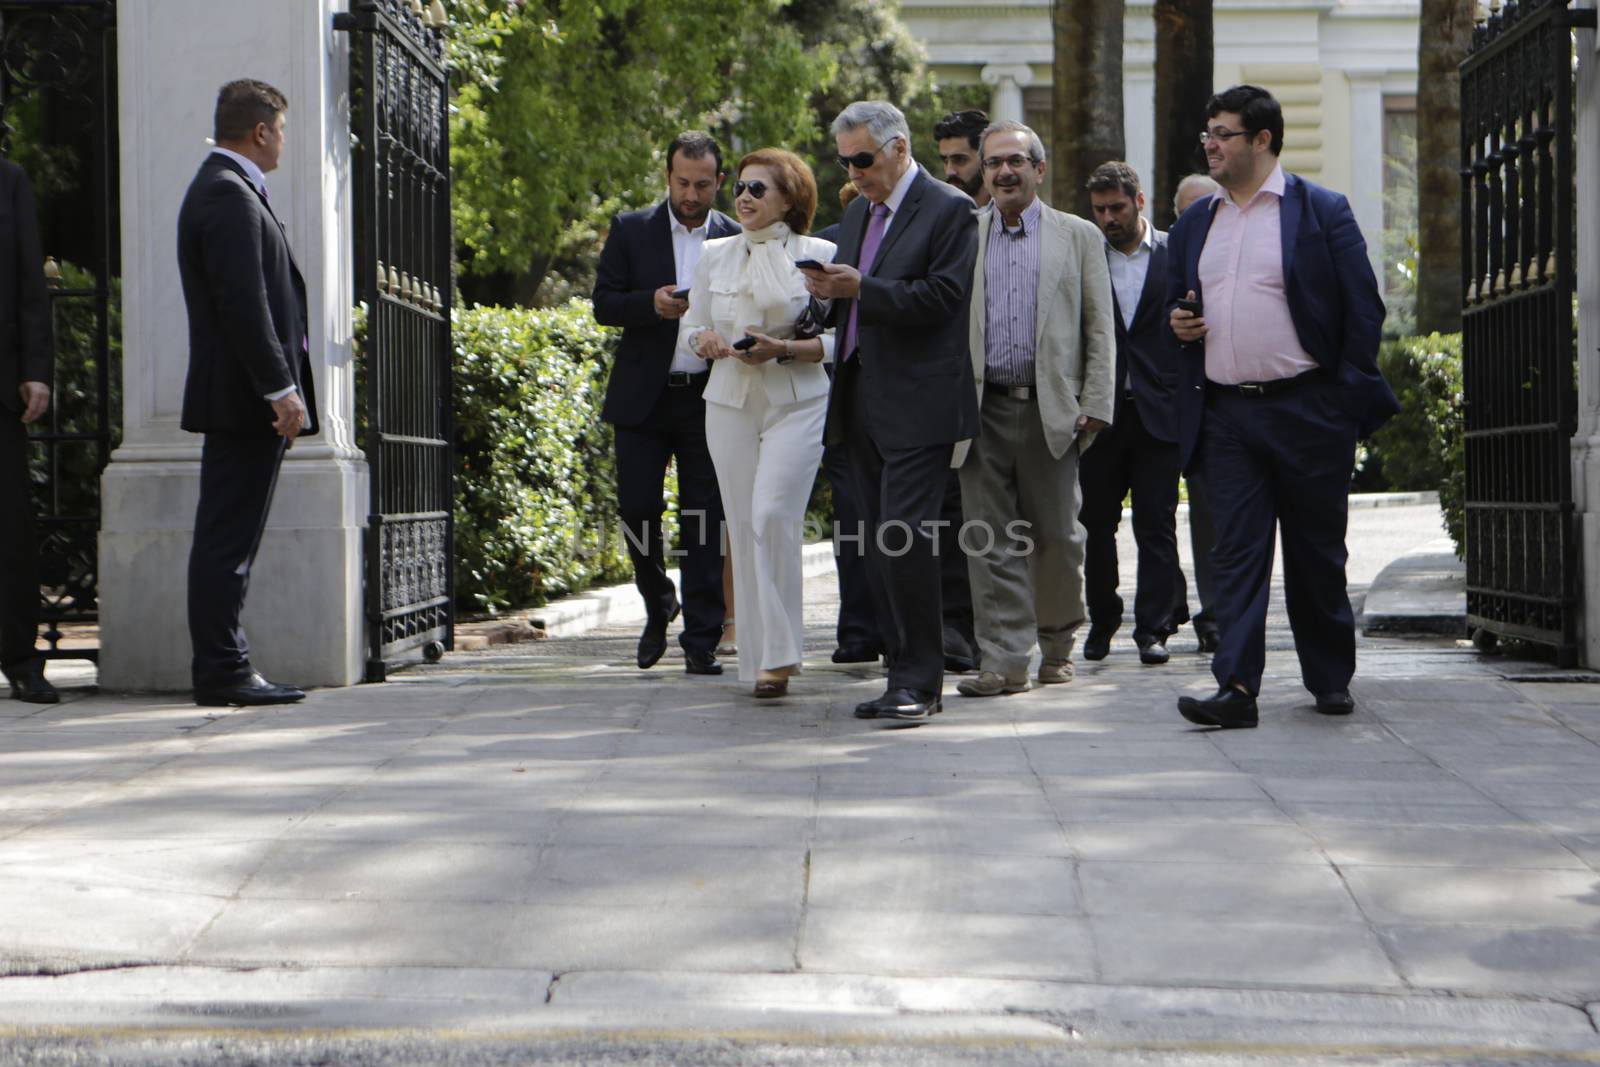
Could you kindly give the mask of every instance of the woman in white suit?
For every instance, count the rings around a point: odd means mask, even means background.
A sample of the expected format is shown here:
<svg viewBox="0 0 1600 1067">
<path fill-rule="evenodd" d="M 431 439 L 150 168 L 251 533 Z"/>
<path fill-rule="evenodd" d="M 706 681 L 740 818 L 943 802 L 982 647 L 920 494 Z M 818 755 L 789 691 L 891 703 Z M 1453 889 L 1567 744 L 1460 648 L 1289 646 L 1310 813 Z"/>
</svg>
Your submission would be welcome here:
<svg viewBox="0 0 1600 1067">
<path fill-rule="evenodd" d="M 801 544 L 805 511 L 820 462 L 829 382 L 822 364 L 833 356 L 830 335 L 796 339 L 796 322 L 810 301 L 795 260 L 832 261 L 834 244 L 804 235 L 814 214 L 817 194 L 814 177 L 803 159 L 781 149 L 761 149 L 742 158 L 736 171 L 735 212 L 744 232 L 706 242 L 697 266 L 686 316 L 690 348 L 713 365 L 705 391 L 707 436 L 728 523 L 736 599 L 739 606 L 738 664 L 740 681 L 754 682 L 755 697 L 783 697 L 790 676 L 800 670 L 803 646 Z"/>
</svg>

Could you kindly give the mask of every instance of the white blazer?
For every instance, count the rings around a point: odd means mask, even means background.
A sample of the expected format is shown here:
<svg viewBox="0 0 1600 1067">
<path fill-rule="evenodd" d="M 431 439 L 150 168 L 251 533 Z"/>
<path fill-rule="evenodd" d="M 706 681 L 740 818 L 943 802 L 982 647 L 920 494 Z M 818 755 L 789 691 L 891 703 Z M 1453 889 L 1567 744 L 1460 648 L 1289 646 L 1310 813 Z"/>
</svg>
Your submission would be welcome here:
<svg viewBox="0 0 1600 1067">
<path fill-rule="evenodd" d="M 793 337 L 795 320 L 805 308 L 809 299 L 800 270 L 793 270 L 790 297 L 786 310 L 762 323 L 737 322 L 737 298 L 748 253 L 743 234 L 706 240 L 697 264 L 684 322 L 689 326 L 692 336 L 702 330 L 715 330 L 729 345 L 745 335 L 746 326 L 758 326 L 761 332 L 780 338 Z M 776 408 L 828 395 L 829 381 L 822 364 L 798 361 L 783 366 L 774 361 L 752 366 L 731 358 L 714 361 L 703 395 L 705 402 L 743 408 L 753 384 L 765 389 L 768 403 Z M 789 234 L 784 247 L 792 261 L 809 258 L 831 263 L 837 249 L 833 243 L 805 235 Z M 824 362 L 832 359 L 834 339 L 830 330 L 821 337 Z"/>
</svg>

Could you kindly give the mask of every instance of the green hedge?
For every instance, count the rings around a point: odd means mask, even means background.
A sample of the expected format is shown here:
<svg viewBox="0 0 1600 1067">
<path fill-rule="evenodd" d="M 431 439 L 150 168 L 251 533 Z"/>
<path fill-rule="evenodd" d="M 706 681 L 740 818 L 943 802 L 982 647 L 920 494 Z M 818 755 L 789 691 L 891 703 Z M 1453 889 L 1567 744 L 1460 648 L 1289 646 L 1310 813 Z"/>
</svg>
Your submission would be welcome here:
<svg viewBox="0 0 1600 1067">
<path fill-rule="evenodd" d="M 1382 473 L 1390 488 L 1407 490 L 1438 489 L 1446 528 L 1460 556 L 1463 552 L 1465 479 L 1462 413 L 1461 335 L 1435 333 L 1384 342 L 1379 354 L 1379 367 L 1395 392 L 1403 409 L 1370 439 L 1370 452 L 1381 458 Z"/>
<path fill-rule="evenodd" d="M 457 601 L 462 607 L 487 611 L 542 602 L 597 583 L 623 579 L 630 573 L 618 527 L 611 428 L 598 416 L 616 340 L 615 331 L 596 325 L 587 300 L 575 299 L 558 308 L 542 309 L 477 307 L 458 312 L 453 325 L 457 463 L 455 556 Z"/>
</svg>

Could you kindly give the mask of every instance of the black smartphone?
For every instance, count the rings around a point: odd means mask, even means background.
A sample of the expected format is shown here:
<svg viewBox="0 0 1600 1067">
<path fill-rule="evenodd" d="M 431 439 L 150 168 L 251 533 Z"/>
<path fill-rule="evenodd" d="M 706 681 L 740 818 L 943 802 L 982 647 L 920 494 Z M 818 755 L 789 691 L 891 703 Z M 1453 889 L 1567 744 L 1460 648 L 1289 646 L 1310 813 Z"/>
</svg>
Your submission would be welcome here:
<svg viewBox="0 0 1600 1067">
<path fill-rule="evenodd" d="M 731 347 L 735 350 L 744 351 L 753 347 L 758 342 L 756 337 L 747 335 L 732 343 Z"/>
<path fill-rule="evenodd" d="M 815 259 L 806 258 L 795 260 L 795 266 L 802 270 L 821 270 L 825 268 L 822 262 Z"/>
<path fill-rule="evenodd" d="M 690 293 L 691 289 L 686 287 L 674 290 L 670 295 L 673 299 L 686 300 Z"/>
<path fill-rule="evenodd" d="M 1202 302 L 1198 300 L 1179 299 L 1174 303 L 1177 308 L 1188 312 L 1194 315 L 1203 315 L 1203 307 Z"/>
</svg>

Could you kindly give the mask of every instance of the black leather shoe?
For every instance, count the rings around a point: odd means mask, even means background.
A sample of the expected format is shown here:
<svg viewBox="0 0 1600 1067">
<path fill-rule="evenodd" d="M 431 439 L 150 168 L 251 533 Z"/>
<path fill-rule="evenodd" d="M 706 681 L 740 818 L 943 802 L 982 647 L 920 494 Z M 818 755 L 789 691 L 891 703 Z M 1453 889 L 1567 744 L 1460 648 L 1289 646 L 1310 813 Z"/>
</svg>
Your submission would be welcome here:
<svg viewBox="0 0 1600 1067">
<path fill-rule="evenodd" d="M 832 662 L 838 664 L 865 663 L 877 662 L 880 655 L 879 651 L 865 646 L 851 645 L 841 645 L 832 652 Z"/>
<path fill-rule="evenodd" d="M 1085 660 L 1096 661 L 1102 660 L 1108 655 L 1110 639 L 1119 627 L 1115 625 L 1107 627 L 1092 624 L 1083 646 L 1083 656 Z"/>
<path fill-rule="evenodd" d="M 268 682 L 258 673 L 252 672 L 247 679 L 229 686 L 214 688 L 197 688 L 194 693 L 196 705 L 210 707 L 235 706 L 260 706 L 293 703 L 305 699 L 304 691 L 296 687 Z"/>
<path fill-rule="evenodd" d="M 1197 630 L 1197 652 L 1203 654 L 1214 654 L 1219 646 L 1219 634 L 1216 628 L 1209 627 Z"/>
<path fill-rule="evenodd" d="M 1139 644 L 1139 654 L 1141 662 L 1146 665 L 1159 665 L 1166 664 L 1170 658 L 1170 652 L 1165 646 L 1165 642 L 1147 639 Z"/>
<path fill-rule="evenodd" d="M 50 682 L 45 679 L 42 668 L 35 668 L 9 676 L 12 699 L 37 704 L 54 704 L 60 701 L 60 695 Z"/>
<path fill-rule="evenodd" d="M 1195 724 L 1225 728 L 1255 728 L 1258 724 L 1258 712 L 1256 698 L 1231 686 L 1224 686 L 1212 697 L 1203 699 L 1190 696 L 1179 697 L 1178 710 L 1185 719 Z"/>
<path fill-rule="evenodd" d="M 1321 714 L 1339 716 L 1351 714 L 1355 707 L 1353 699 L 1347 690 L 1316 694 L 1315 699 L 1315 710 Z"/>
<path fill-rule="evenodd" d="M 685 649 L 685 670 L 687 674 L 702 675 L 719 675 L 723 673 L 723 666 L 716 658 L 713 651 L 697 651 Z"/>
<path fill-rule="evenodd" d="M 648 620 L 639 640 L 637 651 L 637 664 L 640 669 L 649 669 L 664 655 L 667 645 L 666 637 L 668 625 L 680 615 L 681 603 L 675 600 L 669 613 L 664 617 L 656 617 Z"/>
<path fill-rule="evenodd" d="M 857 718 L 878 718 L 911 721 L 926 720 L 930 715 L 942 712 L 942 704 L 938 696 L 907 688 L 895 688 L 873 701 L 858 706 L 855 713 Z"/>
</svg>

